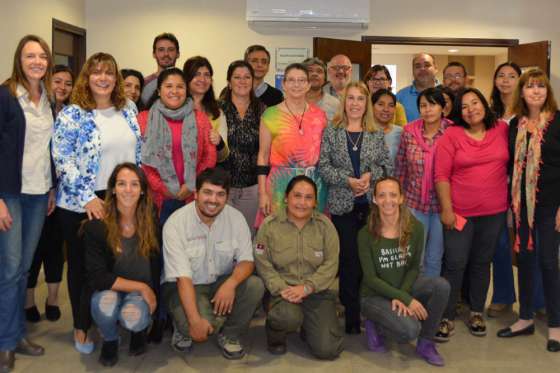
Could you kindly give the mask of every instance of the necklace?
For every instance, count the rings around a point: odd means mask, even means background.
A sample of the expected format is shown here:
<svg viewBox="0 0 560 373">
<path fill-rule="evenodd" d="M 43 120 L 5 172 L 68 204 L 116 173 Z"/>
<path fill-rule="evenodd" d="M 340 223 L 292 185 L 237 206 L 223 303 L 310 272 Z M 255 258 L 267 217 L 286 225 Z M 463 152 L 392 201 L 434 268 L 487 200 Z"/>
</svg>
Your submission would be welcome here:
<svg viewBox="0 0 560 373">
<path fill-rule="evenodd" d="M 357 139 L 356 142 L 353 141 L 351 136 L 350 135 L 348 130 L 346 130 L 347 137 L 351 144 L 353 145 L 352 148 L 353 151 L 358 151 L 358 145 L 360 142 L 363 132 L 364 131 L 360 131 Z"/>
<path fill-rule="evenodd" d="M 303 135 L 303 129 L 302 124 L 307 107 L 307 104 L 305 104 L 305 106 L 302 115 L 301 113 L 301 118 L 299 119 L 298 128 L 300 135 Z M 287 101 L 284 101 L 284 103 L 286 107 L 294 119 L 298 122 L 298 118 L 297 117 L 288 106 Z"/>
</svg>

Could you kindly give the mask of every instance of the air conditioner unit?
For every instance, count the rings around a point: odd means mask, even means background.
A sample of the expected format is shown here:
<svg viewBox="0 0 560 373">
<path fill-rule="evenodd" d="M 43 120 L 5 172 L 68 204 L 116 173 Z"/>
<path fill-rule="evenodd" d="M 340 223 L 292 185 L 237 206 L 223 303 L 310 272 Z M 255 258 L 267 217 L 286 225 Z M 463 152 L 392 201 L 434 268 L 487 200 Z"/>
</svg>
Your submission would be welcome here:
<svg viewBox="0 0 560 373">
<path fill-rule="evenodd" d="M 334 27 L 358 27 L 365 28 L 368 26 L 370 18 L 370 0 L 247 0 L 246 18 L 250 23 L 259 24 L 276 24 L 280 25 L 285 24 L 313 27 L 327 26 Z"/>
</svg>

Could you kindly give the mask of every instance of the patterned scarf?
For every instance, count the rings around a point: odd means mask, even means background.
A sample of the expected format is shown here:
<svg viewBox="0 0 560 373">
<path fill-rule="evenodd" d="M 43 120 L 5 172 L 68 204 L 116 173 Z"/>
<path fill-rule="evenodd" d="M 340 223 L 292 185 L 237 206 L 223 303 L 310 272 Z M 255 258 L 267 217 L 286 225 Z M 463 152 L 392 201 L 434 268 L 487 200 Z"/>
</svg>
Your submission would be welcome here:
<svg viewBox="0 0 560 373">
<path fill-rule="evenodd" d="M 552 118 L 551 114 L 543 111 L 540 115 L 539 121 L 531 137 L 527 147 L 527 136 L 529 119 L 525 116 L 520 119 L 518 125 L 518 130 L 515 142 L 515 149 L 512 180 L 512 205 L 515 219 L 516 229 L 516 236 L 514 246 L 514 251 L 519 252 L 520 244 L 520 238 L 519 234 L 520 226 L 521 204 L 521 185 L 523 173 L 525 169 L 525 184 L 527 215 L 529 230 L 527 249 L 532 250 L 534 246 L 532 236 L 537 187 L 541 162 L 541 146 L 544 134 Z"/>
<path fill-rule="evenodd" d="M 178 121 L 183 120 L 181 140 L 181 146 L 183 154 L 184 164 L 184 178 L 187 188 L 191 191 L 195 190 L 197 154 L 197 129 L 192 100 L 190 97 L 183 106 L 175 110 L 168 109 L 163 105 L 159 99 L 154 103 L 149 112 L 147 130 L 145 136 L 145 140 L 142 150 L 142 163 L 143 163 L 156 169 L 165 185 L 170 192 L 174 194 L 178 193 L 180 187 L 172 159 L 172 140 L 171 131 L 167 119 Z"/>
<path fill-rule="evenodd" d="M 424 137 L 423 133 L 424 123 L 424 119 L 418 119 L 408 124 L 411 128 L 413 137 L 422 150 L 423 152 L 423 172 L 421 190 L 421 200 L 423 204 L 430 204 L 430 193 L 434 187 L 434 176 L 435 152 L 437 143 L 429 144 Z M 441 123 L 441 128 L 444 129 L 448 127 L 452 122 L 446 118 L 442 118 Z"/>
</svg>

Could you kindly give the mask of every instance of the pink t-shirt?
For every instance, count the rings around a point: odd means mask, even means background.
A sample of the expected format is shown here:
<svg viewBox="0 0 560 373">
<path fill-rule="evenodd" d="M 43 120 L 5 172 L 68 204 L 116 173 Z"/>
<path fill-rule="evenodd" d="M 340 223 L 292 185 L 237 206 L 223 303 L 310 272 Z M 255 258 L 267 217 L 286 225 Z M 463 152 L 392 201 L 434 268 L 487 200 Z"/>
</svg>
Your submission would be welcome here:
<svg viewBox="0 0 560 373">
<path fill-rule="evenodd" d="M 507 210 L 507 165 L 509 157 L 508 148 L 508 127 L 505 121 L 498 120 L 496 126 L 486 132 L 484 139 L 479 141 L 472 138 L 467 135 L 464 128 L 460 126 L 449 127 L 439 141 L 436 152 L 435 171 L 435 182 L 450 182 L 452 204 L 454 212 L 465 217 L 491 215 Z"/>
<path fill-rule="evenodd" d="M 179 184 L 180 185 L 184 184 L 184 161 L 182 147 L 182 134 L 183 120 L 173 120 L 167 119 L 167 121 L 171 131 L 172 143 L 172 160 L 176 173 Z"/>
</svg>

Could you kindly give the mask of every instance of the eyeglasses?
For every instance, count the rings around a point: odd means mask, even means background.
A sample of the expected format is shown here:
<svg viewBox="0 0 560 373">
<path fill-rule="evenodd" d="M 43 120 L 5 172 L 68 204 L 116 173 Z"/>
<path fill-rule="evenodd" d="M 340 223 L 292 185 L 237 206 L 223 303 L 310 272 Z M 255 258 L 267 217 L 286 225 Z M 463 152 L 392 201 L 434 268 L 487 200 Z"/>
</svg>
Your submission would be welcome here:
<svg viewBox="0 0 560 373">
<path fill-rule="evenodd" d="M 344 72 L 348 72 L 352 67 L 353 66 L 343 65 L 332 65 L 328 68 L 334 71 L 338 71 L 340 70 Z"/>
<path fill-rule="evenodd" d="M 304 78 L 295 79 L 293 78 L 289 78 L 285 80 L 286 84 L 293 85 L 297 85 L 295 84 L 302 85 L 307 84 L 308 80 Z"/>
<path fill-rule="evenodd" d="M 376 78 L 372 77 L 367 80 L 377 84 L 382 83 L 386 83 L 384 82 L 390 81 L 386 78 Z"/>
<path fill-rule="evenodd" d="M 459 73 L 455 73 L 457 74 L 446 74 L 444 75 L 444 79 L 450 79 L 448 80 L 455 79 L 460 79 L 464 78 L 464 75 Z"/>
</svg>

